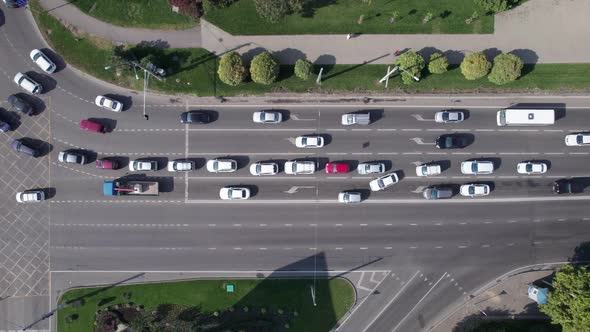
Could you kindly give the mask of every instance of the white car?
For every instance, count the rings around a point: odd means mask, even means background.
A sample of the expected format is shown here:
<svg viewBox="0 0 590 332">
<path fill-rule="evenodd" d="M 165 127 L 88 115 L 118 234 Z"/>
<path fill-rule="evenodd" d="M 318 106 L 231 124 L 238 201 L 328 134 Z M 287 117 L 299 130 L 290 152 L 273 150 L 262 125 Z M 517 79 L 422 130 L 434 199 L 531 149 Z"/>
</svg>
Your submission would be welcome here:
<svg viewBox="0 0 590 332">
<path fill-rule="evenodd" d="M 441 174 L 442 170 L 441 171 L 441 166 L 436 164 L 423 164 L 416 167 L 416 172 L 417 176 L 421 176 L 425 177 L 429 176 L 433 176 Z"/>
<path fill-rule="evenodd" d="M 106 97 L 101 95 L 98 95 L 95 100 L 95 104 L 100 107 L 116 112 L 121 112 L 123 107 L 123 104 L 115 100 Z"/>
<path fill-rule="evenodd" d="M 324 141 L 323 137 L 319 136 L 299 136 L 298 138 L 297 136 L 295 143 L 296 147 L 301 148 L 320 148 L 324 146 Z"/>
<path fill-rule="evenodd" d="M 251 193 L 249 189 L 244 187 L 225 187 L 220 189 L 220 193 L 219 194 L 221 199 L 224 200 L 244 200 L 249 198 Z"/>
<path fill-rule="evenodd" d="M 281 122 L 282 120 L 282 115 L 280 112 L 274 111 L 258 111 L 253 113 L 253 122 L 258 123 L 267 123 L 276 124 Z"/>
<path fill-rule="evenodd" d="M 391 173 L 389 174 L 388 174 L 371 181 L 369 184 L 372 191 L 380 191 L 385 189 L 391 186 L 399 181 L 399 178 L 396 173 Z"/>
<path fill-rule="evenodd" d="M 350 203 L 360 203 L 362 199 L 362 196 L 360 192 L 340 192 L 338 195 L 338 201 L 341 203 L 349 204 Z"/>
<path fill-rule="evenodd" d="M 19 192 L 16 195 L 16 201 L 19 203 L 35 202 L 39 202 L 44 200 L 46 199 L 44 191 L 40 190 L 27 190 L 29 191 Z"/>
<path fill-rule="evenodd" d="M 575 134 L 569 134 L 565 136 L 565 142 L 566 146 L 579 146 L 590 145 L 590 133 L 579 133 Z"/>
<path fill-rule="evenodd" d="M 444 110 L 446 111 L 441 111 L 436 113 L 435 116 L 435 122 L 438 123 L 456 123 L 461 122 L 463 121 L 465 117 L 463 112 L 459 111 L 452 111 Z"/>
<path fill-rule="evenodd" d="M 489 195 L 490 191 L 490 186 L 486 184 L 464 184 L 466 185 L 461 185 L 460 190 L 460 194 L 463 196 L 470 197 L 481 196 L 485 196 Z"/>
<path fill-rule="evenodd" d="M 279 169 L 278 164 L 274 163 L 255 163 L 250 166 L 250 172 L 251 174 L 256 176 L 267 175 L 273 175 L 277 174 Z"/>
<path fill-rule="evenodd" d="M 41 94 L 43 90 L 42 86 L 38 83 L 36 82 L 26 75 L 20 72 L 18 72 L 13 79 L 15 83 L 28 92 L 34 94 Z"/>
<path fill-rule="evenodd" d="M 357 170 L 358 174 L 364 175 L 367 174 L 380 174 L 385 172 L 385 164 L 383 163 L 362 163 L 357 166 Z"/>
<path fill-rule="evenodd" d="M 181 160 L 177 160 L 169 161 L 167 166 L 167 170 L 171 172 L 186 172 L 193 171 L 195 168 L 195 162 L 190 160 L 183 159 Z"/>
<path fill-rule="evenodd" d="M 86 161 L 86 156 L 83 154 L 78 152 L 66 151 L 60 151 L 58 155 L 58 161 L 60 162 L 85 165 Z"/>
<path fill-rule="evenodd" d="M 56 66 L 41 50 L 37 49 L 33 49 L 30 53 L 30 57 L 32 61 L 36 64 L 45 72 L 50 74 L 54 72 L 56 70 Z"/>
<path fill-rule="evenodd" d="M 517 164 L 517 172 L 520 174 L 542 174 L 546 172 L 548 168 L 547 164 L 542 162 L 528 161 L 530 162 L 522 162 Z"/>
<path fill-rule="evenodd" d="M 461 163 L 461 173 L 469 175 L 488 174 L 492 174 L 494 170 L 493 162 L 489 161 L 465 161 Z"/>
<path fill-rule="evenodd" d="M 213 159 L 208 161 L 207 162 L 206 167 L 207 171 L 214 173 L 223 172 L 233 172 L 237 170 L 237 163 L 235 160 L 231 159 Z"/>
<path fill-rule="evenodd" d="M 309 174 L 313 174 L 316 169 L 316 163 L 313 161 L 286 161 L 284 167 L 285 173 L 290 175 Z"/>
<path fill-rule="evenodd" d="M 156 171 L 158 167 L 157 161 L 153 160 L 134 160 L 129 163 L 129 170 L 132 171 Z"/>
</svg>

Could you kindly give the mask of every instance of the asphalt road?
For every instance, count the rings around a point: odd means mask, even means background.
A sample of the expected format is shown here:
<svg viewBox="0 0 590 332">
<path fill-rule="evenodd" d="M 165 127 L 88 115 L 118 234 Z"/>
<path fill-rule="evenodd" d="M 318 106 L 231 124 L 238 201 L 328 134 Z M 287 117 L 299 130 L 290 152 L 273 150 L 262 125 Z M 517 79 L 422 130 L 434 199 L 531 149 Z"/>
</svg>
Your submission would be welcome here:
<svg viewBox="0 0 590 332">
<path fill-rule="evenodd" d="M 51 76 L 39 76 L 47 91 L 37 99 L 39 116 L 19 119 L 23 127 L 32 123 L 49 129 L 50 154 L 41 158 L 48 164 L 51 199 L 44 204 L 49 207 L 48 236 L 34 239 L 49 244 L 50 271 L 84 271 L 311 270 L 343 270 L 384 269 L 392 272 L 372 297 L 339 330 L 344 331 L 426 331 L 449 306 L 462 300 L 470 292 L 508 270 L 525 265 L 567 260 L 589 236 L 587 194 L 559 197 L 551 192 L 552 181 L 565 177 L 587 177 L 588 148 L 567 148 L 563 141 L 566 133 L 590 130 L 588 99 L 582 96 L 465 96 L 379 97 L 364 105 L 362 99 L 289 97 L 273 103 L 270 98 L 232 98 L 228 104 L 205 104 L 196 98 L 155 96 L 147 97 L 148 122 L 142 116 L 141 95 L 95 81 L 66 66 Z M 17 71 L 39 71 L 28 58 L 29 49 L 45 47 L 23 11 L 11 11 L 1 29 L 0 43 L 3 101 L 10 93 L 21 92 L 11 80 Z M 128 175 L 127 162 L 139 158 L 157 158 L 162 169 L 144 176 L 158 180 L 164 192 L 157 197 L 103 197 L 102 182 Z M 353 170 L 360 161 L 382 161 L 401 176 L 401 182 L 381 193 L 368 192 L 370 177 L 354 173 L 327 175 L 323 168 L 328 161 L 345 161 Z M 498 128 L 494 122 L 497 109 L 514 106 L 556 108 L 560 119 L 552 127 Z M 441 202 L 426 202 L 420 194 L 423 187 L 436 184 L 457 185 L 481 181 L 494 186 L 490 197 L 473 199 L 457 197 Z M 281 163 L 295 159 L 315 160 L 319 166 L 315 175 L 255 177 L 248 174 L 249 163 L 272 160 Z M 219 188 L 230 185 L 250 186 L 255 194 L 247 203 L 219 203 Z M 494 161 L 496 170 L 489 176 L 467 176 L 460 173 L 460 162 L 474 158 Z M 448 133 L 461 133 L 472 137 L 473 142 L 464 149 L 439 150 L 432 144 L 437 136 Z M 230 156 L 238 160 L 240 170 L 230 174 L 210 174 L 203 168 L 207 159 Z M 342 113 L 369 109 L 376 119 L 370 126 L 349 128 L 338 124 Z M 209 110 L 216 120 L 207 125 L 182 126 L 177 119 L 181 112 L 196 109 Z M 469 119 L 456 125 L 435 124 L 432 120 L 435 112 L 445 107 L 466 110 Z M 523 176 L 516 173 L 517 162 L 535 159 L 550 162 L 550 170 L 542 176 Z M 256 125 L 251 120 L 252 112 L 261 109 L 279 109 L 287 120 L 279 125 Z M 92 101 L 97 94 L 112 94 L 127 105 L 123 113 L 114 113 L 97 108 Z M 292 142 L 297 135 L 322 134 L 329 143 L 322 149 L 297 149 Z M 58 152 L 67 149 L 84 150 L 91 162 L 86 165 L 63 165 L 56 160 Z M 181 158 L 195 159 L 199 169 L 189 174 L 176 174 L 165 171 L 166 161 Z M 417 178 L 414 170 L 417 163 L 438 161 L 445 165 L 442 175 L 431 178 Z M 94 117 L 109 125 L 112 131 L 104 135 L 80 131 L 79 120 Z M 366 201 L 356 206 L 346 206 L 336 203 L 337 192 L 355 189 L 363 192 Z M 91 161 L 104 156 L 118 157 L 124 168 L 110 171 L 96 169 Z M 2 159 L 25 170 L 30 165 L 27 159 L 8 154 Z M 3 206 L 12 211 L 22 211 L 26 208 L 6 199 Z M 15 212 L 3 223 L 28 223 Z M 18 129 L 7 136 L 2 145 L 23 134 Z M 6 270 L 15 269 L 6 261 L 0 261 Z M 49 116 L 46 122 L 38 123 L 44 114 Z"/>
</svg>

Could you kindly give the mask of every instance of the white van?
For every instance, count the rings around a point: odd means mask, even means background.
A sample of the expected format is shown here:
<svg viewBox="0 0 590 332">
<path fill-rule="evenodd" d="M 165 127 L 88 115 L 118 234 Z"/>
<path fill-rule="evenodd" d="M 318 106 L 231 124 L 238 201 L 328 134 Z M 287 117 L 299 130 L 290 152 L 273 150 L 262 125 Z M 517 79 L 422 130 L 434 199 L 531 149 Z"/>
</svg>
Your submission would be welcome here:
<svg viewBox="0 0 590 332">
<path fill-rule="evenodd" d="M 555 121 L 555 111 L 552 109 L 505 109 L 497 112 L 497 126 L 532 126 L 553 125 Z"/>
<path fill-rule="evenodd" d="M 36 94 L 40 94 L 42 91 L 42 86 L 24 74 L 20 72 L 19 72 L 15 75 L 14 80 L 14 82 L 22 88 L 29 92 L 29 93 Z"/>
</svg>

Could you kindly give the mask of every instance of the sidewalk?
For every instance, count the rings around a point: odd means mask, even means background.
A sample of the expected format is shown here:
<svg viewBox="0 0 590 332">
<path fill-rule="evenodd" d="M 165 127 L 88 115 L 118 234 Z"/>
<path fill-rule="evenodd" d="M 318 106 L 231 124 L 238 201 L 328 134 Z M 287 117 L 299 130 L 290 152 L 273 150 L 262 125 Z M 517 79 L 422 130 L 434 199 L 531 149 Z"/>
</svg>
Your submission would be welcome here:
<svg viewBox="0 0 590 332">
<path fill-rule="evenodd" d="M 590 34 L 590 20 L 585 19 L 590 10 L 590 0 L 531 0 L 512 10 L 496 15 L 494 34 L 477 35 L 363 35 L 347 40 L 345 35 L 232 36 L 219 28 L 201 19 L 201 26 L 186 31 L 171 31 L 125 28 L 113 26 L 88 16 L 64 0 L 41 0 L 42 5 L 53 15 L 85 32 L 118 42 L 137 43 L 144 41 L 160 42 L 162 46 L 175 47 L 203 47 L 219 55 L 232 49 L 244 53 L 246 62 L 265 49 L 273 51 L 284 64 L 293 64 L 297 59 L 305 57 L 318 64 L 332 64 L 391 63 L 394 59 L 392 53 L 395 49 L 412 49 L 420 51 L 423 55 L 428 56 L 436 49 L 445 51 L 452 63 L 459 63 L 466 52 L 485 50 L 490 58 L 501 52 L 514 52 L 520 56 L 528 63 L 590 63 L 590 43 L 583 42 Z"/>
<path fill-rule="evenodd" d="M 534 282 L 552 275 L 554 270 L 539 271 L 525 272 L 508 278 L 483 291 L 460 306 L 458 310 L 454 311 L 438 324 L 428 331 L 435 332 L 447 332 L 454 331 L 458 332 L 462 331 L 461 327 L 469 327 L 474 321 L 485 320 L 516 319 L 525 319 L 546 320 L 550 319 L 538 310 L 538 305 L 527 296 L 527 286 Z"/>
</svg>

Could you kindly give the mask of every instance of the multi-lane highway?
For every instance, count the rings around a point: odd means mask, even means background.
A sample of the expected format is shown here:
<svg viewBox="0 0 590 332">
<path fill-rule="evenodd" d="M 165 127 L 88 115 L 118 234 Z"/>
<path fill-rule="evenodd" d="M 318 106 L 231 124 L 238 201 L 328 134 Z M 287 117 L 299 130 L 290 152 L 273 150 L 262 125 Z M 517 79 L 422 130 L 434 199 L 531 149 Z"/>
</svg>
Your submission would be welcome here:
<svg viewBox="0 0 590 332">
<path fill-rule="evenodd" d="M 587 178 L 588 147 L 565 147 L 564 135 L 590 129 L 588 98 L 581 96 L 390 96 L 364 98 L 328 96 L 235 97 L 225 103 L 192 97 L 149 96 L 147 102 L 148 121 L 143 119 L 141 95 L 98 82 L 67 66 L 44 80 L 47 92 L 38 98 L 38 116 L 20 118 L 16 131 L 5 134 L 2 143 L 2 207 L 10 212 L 3 215 L 1 270 L 5 276 L 1 296 L 49 295 L 47 271 L 123 271 L 340 270 L 390 270 L 378 289 L 380 295 L 370 297 L 340 331 L 427 331 L 453 303 L 458 303 L 483 284 L 513 268 L 531 264 L 567 260 L 588 237 L 588 194 L 558 196 L 552 192 L 552 182 L 563 177 Z M 25 11 L 7 14 L 0 38 L 2 100 L 20 89 L 11 81 L 15 73 L 38 70 L 26 55 L 31 49 L 45 47 Z M 127 162 L 137 158 L 158 158 L 162 169 L 145 175 L 158 180 L 163 190 L 158 197 L 103 197 L 102 182 L 128 175 Z M 496 110 L 522 103 L 558 110 L 559 118 L 554 126 L 538 127 L 498 128 L 495 123 Z M 368 192 L 370 177 L 355 173 L 327 175 L 323 168 L 328 161 L 345 161 L 354 169 L 359 162 L 382 161 L 402 178 L 398 184 L 381 192 Z M 420 194 L 425 185 L 482 182 L 494 185 L 490 196 L 478 199 L 458 197 L 438 202 L 427 202 Z M 254 177 L 247 172 L 249 163 L 272 160 L 281 163 L 295 159 L 314 160 L 320 167 L 314 175 L 289 176 L 282 171 L 276 176 Z M 117 156 L 122 163 L 120 170 L 98 170 L 92 162 L 86 165 L 59 164 L 56 154 L 65 149 L 83 149 L 91 159 Z M 25 136 L 39 139 L 51 144 L 51 153 L 34 161 L 13 153 L 8 146 L 11 140 Z M 35 187 L 51 189 L 52 198 L 37 205 L 16 205 L 14 192 Z M 254 196 L 246 202 L 223 202 L 218 198 L 219 187 L 244 184 L 253 188 Z M 464 149 L 438 150 L 433 143 L 437 136 L 448 133 L 471 135 L 474 141 Z M 474 158 L 494 161 L 495 173 L 483 176 L 461 175 L 459 163 Z M 343 127 L 339 124 L 341 113 L 369 109 L 376 117 L 370 126 Z M 209 174 L 204 166 L 207 159 L 230 156 L 238 161 L 239 169 L 231 174 Z M 209 110 L 215 119 L 208 125 L 181 125 L 178 118 L 181 112 L 196 109 Z M 531 159 L 548 161 L 551 169 L 543 175 L 527 176 L 516 174 L 516 163 Z M 127 104 L 124 113 L 114 113 L 97 108 L 92 101 L 96 95 L 111 93 Z M 432 121 L 435 112 L 445 108 L 463 109 L 469 117 L 460 124 L 437 124 Z M 262 109 L 280 109 L 287 120 L 278 125 L 253 124 L 252 112 Z M 292 143 L 296 136 L 317 133 L 325 136 L 328 144 L 322 149 L 302 150 Z M 198 169 L 185 175 L 165 171 L 165 162 L 181 158 L 194 159 Z M 97 118 L 110 124 L 112 131 L 103 135 L 79 130 L 80 119 Z M 350 206 L 337 203 L 336 196 L 341 190 L 360 189 L 366 197 L 360 205 Z M 444 167 L 440 177 L 417 178 L 415 165 L 438 160 Z M 2 112 L 10 113 L 5 102 Z"/>
</svg>

